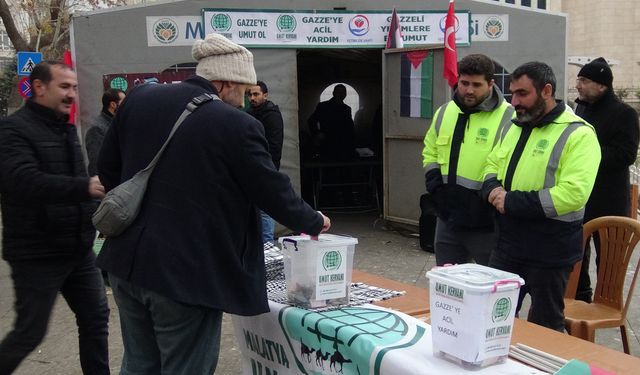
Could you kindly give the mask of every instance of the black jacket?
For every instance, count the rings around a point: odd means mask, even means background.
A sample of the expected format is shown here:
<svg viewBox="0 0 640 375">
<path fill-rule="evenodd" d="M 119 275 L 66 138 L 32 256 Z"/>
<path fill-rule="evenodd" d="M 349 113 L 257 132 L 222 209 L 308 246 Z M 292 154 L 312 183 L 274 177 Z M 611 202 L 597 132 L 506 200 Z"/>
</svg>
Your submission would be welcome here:
<svg viewBox="0 0 640 375">
<path fill-rule="evenodd" d="M 629 166 L 635 162 L 637 154 L 639 139 L 639 127 L 638 114 L 634 109 L 617 98 L 610 88 L 599 100 L 592 104 L 577 99 L 576 114 L 584 119 L 594 126 L 601 148 L 602 157 L 594 186 L 585 210 L 585 222 L 597 217 L 609 215 L 628 216 L 630 208 L 630 193 Z"/>
<path fill-rule="evenodd" d="M 0 191 L 3 222 L 3 259 L 14 261 L 43 258 L 81 256 L 90 251 L 95 234 L 90 218 L 96 207 L 89 195 L 87 174 L 75 126 L 66 122 L 68 118 L 58 118 L 54 111 L 29 100 L 20 110 L 0 122 Z"/>
<path fill-rule="evenodd" d="M 269 152 L 271 154 L 272 160 L 277 170 L 279 170 L 283 144 L 283 119 L 279 107 L 272 102 L 267 100 L 263 104 L 256 108 L 252 107 L 249 113 L 263 124 L 265 136 L 268 142 Z"/>
<path fill-rule="evenodd" d="M 268 311 L 259 208 L 279 222 L 295 231 L 318 235 L 322 227 L 322 217 L 296 195 L 287 176 L 274 169 L 262 126 L 248 114 L 220 101 L 205 103 L 188 117 L 174 135 L 151 176 L 139 215 L 130 227 L 118 237 L 108 238 L 98 260 L 98 266 L 119 277 L 179 302 L 207 307 L 241 315 L 254 315 Z M 98 163 L 98 171 L 106 189 L 110 190 L 146 166 L 163 144 L 175 122 L 191 99 L 204 93 L 215 93 L 214 87 L 203 78 L 193 77 L 181 83 L 166 85 L 141 85 L 133 90 L 119 109 L 105 138 Z"/>
<path fill-rule="evenodd" d="M 349 160 L 354 157 L 355 149 L 355 128 L 352 116 L 351 107 L 345 104 L 337 98 L 333 97 L 326 101 L 318 103 L 315 110 L 307 121 L 311 135 L 314 137 L 321 135 L 320 140 L 320 156 L 324 159 L 343 160 Z"/>
<path fill-rule="evenodd" d="M 108 129 L 113 118 L 112 114 L 108 112 L 102 111 L 94 120 L 90 127 L 85 134 L 85 145 L 87 153 L 88 165 L 87 167 L 89 176 L 93 176 L 97 175 L 97 161 L 104 137 Z"/>
</svg>

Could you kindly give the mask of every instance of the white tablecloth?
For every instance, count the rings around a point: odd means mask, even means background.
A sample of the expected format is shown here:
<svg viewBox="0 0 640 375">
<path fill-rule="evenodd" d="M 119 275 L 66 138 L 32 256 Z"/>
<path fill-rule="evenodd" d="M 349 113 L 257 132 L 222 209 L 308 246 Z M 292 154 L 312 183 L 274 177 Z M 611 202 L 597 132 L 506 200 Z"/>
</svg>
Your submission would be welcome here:
<svg viewBox="0 0 640 375">
<path fill-rule="evenodd" d="M 322 312 L 313 312 L 276 303 L 270 302 L 271 312 L 253 317 L 234 316 L 234 328 L 243 359 L 243 374 L 354 374 L 424 375 L 429 374 L 469 374 L 469 371 L 451 362 L 432 356 L 431 326 L 405 314 L 371 305 L 366 305 Z M 493 365 L 471 373 L 478 375 L 491 374 L 543 374 L 536 370 L 509 359 L 506 363 Z"/>
</svg>

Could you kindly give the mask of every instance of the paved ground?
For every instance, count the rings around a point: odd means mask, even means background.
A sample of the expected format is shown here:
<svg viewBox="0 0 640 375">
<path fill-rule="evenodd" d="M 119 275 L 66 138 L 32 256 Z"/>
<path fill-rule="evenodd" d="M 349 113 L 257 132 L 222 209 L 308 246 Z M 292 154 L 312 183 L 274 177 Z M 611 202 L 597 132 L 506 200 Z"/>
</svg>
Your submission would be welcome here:
<svg viewBox="0 0 640 375">
<path fill-rule="evenodd" d="M 434 265 L 434 256 L 419 249 L 417 237 L 409 231 L 393 228 L 387 225 L 374 214 L 330 215 L 333 221 L 332 234 L 346 234 L 359 238 L 359 243 L 356 248 L 355 268 L 410 284 L 427 287 L 428 283 L 424 273 Z M 23 363 L 15 374 L 20 375 L 56 374 L 65 375 L 81 374 L 79 365 L 75 321 L 73 315 L 62 298 L 60 297 L 51 318 L 49 332 L 45 340 Z M 224 316 L 221 356 L 216 374 L 240 374 L 240 355 L 233 335 L 230 316 Z M 9 266 L 0 260 L 0 336 L 4 337 L 13 323 L 13 294 Z M 117 308 L 111 295 L 108 295 L 111 308 L 110 331 L 110 356 L 112 373 L 118 374 L 122 355 L 122 346 Z M 640 332 L 640 309 L 636 307 L 640 302 L 640 290 L 636 288 L 634 303 L 629 313 L 631 352 L 640 357 L 640 342 L 636 332 Z M 622 346 L 618 329 L 598 330 L 596 342 L 621 351 Z M 635 254 L 632 264 L 636 264 L 639 254 Z"/>
</svg>

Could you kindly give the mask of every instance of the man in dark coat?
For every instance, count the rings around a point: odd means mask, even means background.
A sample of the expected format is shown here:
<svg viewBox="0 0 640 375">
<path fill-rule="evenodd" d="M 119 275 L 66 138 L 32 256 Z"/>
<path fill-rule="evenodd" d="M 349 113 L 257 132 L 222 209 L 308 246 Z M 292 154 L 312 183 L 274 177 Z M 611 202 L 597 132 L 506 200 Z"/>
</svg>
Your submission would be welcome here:
<svg viewBox="0 0 640 375">
<path fill-rule="evenodd" d="M 107 89 L 102 96 L 102 109 L 100 113 L 92 122 L 85 136 L 85 145 L 87 153 L 88 163 L 88 172 L 91 177 L 97 175 L 97 161 L 104 137 L 117 110 L 125 97 L 125 92 L 118 89 Z"/>
<path fill-rule="evenodd" d="M 101 275 L 95 264 L 95 256 L 92 250 L 95 231 L 91 223 L 91 215 L 96 208 L 92 200 L 104 197 L 104 189 L 97 177 L 88 178 L 75 126 L 68 122 L 71 107 L 77 95 L 77 80 L 75 72 L 62 63 L 45 61 L 36 65 L 30 76 L 33 95 L 19 111 L 0 122 L 0 191 L 3 222 L 3 258 L 10 264 L 16 299 L 15 306 L 17 317 L 14 327 L 0 344 L 0 374 L 11 374 L 20 363 L 44 338 L 57 294 L 61 293 L 75 314 L 78 327 L 81 365 L 84 374 L 109 374 L 108 349 L 108 321 L 109 311 Z"/>
<path fill-rule="evenodd" d="M 207 102 L 189 115 L 175 133 L 151 175 L 140 211 L 132 225 L 120 235 L 107 239 L 98 259 L 99 266 L 108 272 L 120 315 L 124 347 L 122 374 L 161 373 L 210 374 L 215 370 L 219 351 L 222 312 L 243 315 L 257 315 L 268 311 L 259 208 L 293 230 L 316 235 L 330 226 L 329 219 L 311 208 L 296 195 L 287 176 L 274 169 L 262 125 L 248 114 L 235 108 L 242 106 L 247 87 L 256 83 L 252 53 L 218 34 L 211 34 L 193 44 L 192 55 L 198 62 L 195 76 L 179 84 L 141 85 L 132 90 L 117 113 L 104 141 L 99 159 L 98 170 L 107 190 L 130 178 L 151 161 L 167 138 L 175 122 L 191 100 L 204 94 L 217 95 L 222 99 Z"/>
<path fill-rule="evenodd" d="M 629 166 L 636 161 L 639 139 L 639 129 L 638 112 L 615 96 L 612 87 L 613 75 L 605 59 L 600 57 L 585 65 L 578 74 L 576 87 L 578 94 L 576 113 L 594 126 L 601 148 L 602 158 L 593 190 L 586 206 L 584 222 L 598 217 L 611 215 L 618 216 L 630 216 L 630 189 Z M 589 277 L 590 247 L 586 245 L 576 299 L 592 302 L 592 290 Z M 596 252 L 596 265 L 599 265 L 600 245 L 596 234 L 594 241 Z"/>
<path fill-rule="evenodd" d="M 334 87 L 333 96 L 330 100 L 319 103 L 311 116 L 308 120 L 308 124 L 311 136 L 319 142 L 319 149 L 320 157 L 324 159 L 343 161 L 354 158 L 355 148 L 355 133 L 351 107 L 344 103 L 347 94 L 345 85 L 338 84 Z"/>
<path fill-rule="evenodd" d="M 251 107 L 249 113 L 259 121 L 263 125 L 266 138 L 268 142 L 269 149 L 275 168 L 279 170 L 282 153 L 284 129 L 282 115 L 278 106 L 268 99 L 268 88 L 265 82 L 258 80 L 256 85 L 250 87 L 247 91 L 247 95 L 249 99 Z"/>
<path fill-rule="evenodd" d="M 256 85 L 250 87 L 247 92 L 251 107 L 249 113 L 259 121 L 263 126 L 272 160 L 276 170 L 279 170 L 283 144 L 283 120 L 279 107 L 268 99 L 268 86 L 262 81 L 257 81 Z M 263 242 L 274 242 L 275 221 L 265 213 L 261 211 L 262 225 L 262 234 Z"/>
</svg>

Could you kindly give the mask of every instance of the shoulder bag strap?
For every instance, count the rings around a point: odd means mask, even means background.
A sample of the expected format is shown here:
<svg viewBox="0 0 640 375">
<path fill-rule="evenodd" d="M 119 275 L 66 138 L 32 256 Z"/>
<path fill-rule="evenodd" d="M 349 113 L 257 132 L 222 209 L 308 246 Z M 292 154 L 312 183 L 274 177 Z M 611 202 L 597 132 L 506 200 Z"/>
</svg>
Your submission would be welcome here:
<svg viewBox="0 0 640 375">
<path fill-rule="evenodd" d="M 194 98 L 188 103 L 185 109 L 177 120 L 168 136 L 167 140 L 164 143 L 158 152 L 146 168 L 145 168 L 140 172 L 152 171 L 154 168 L 166 147 L 169 143 L 173 136 L 176 131 L 189 114 L 195 111 L 201 105 L 213 100 L 221 100 L 218 96 L 214 94 L 209 94 L 207 93 Z"/>
</svg>

